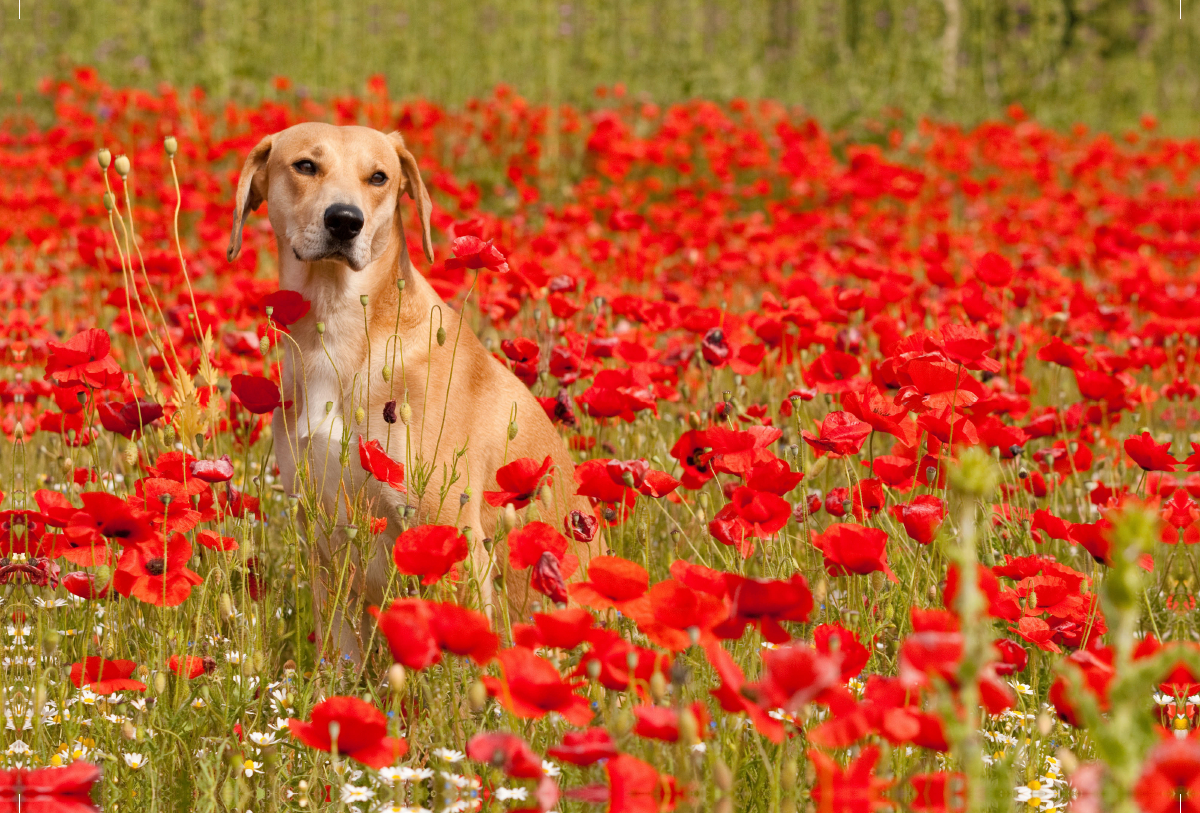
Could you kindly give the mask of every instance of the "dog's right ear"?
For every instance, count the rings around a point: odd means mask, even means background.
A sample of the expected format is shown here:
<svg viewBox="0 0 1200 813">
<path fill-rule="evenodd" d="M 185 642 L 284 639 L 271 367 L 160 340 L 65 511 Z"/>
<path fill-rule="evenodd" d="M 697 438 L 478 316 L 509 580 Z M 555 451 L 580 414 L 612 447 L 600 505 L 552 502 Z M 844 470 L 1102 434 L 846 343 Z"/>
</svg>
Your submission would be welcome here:
<svg viewBox="0 0 1200 813">
<path fill-rule="evenodd" d="M 258 208 L 266 198 L 268 183 L 267 164 L 273 141 L 273 135 L 267 135 L 251 151 L 245 160 L 239 179 L 236 192 L 232 232 L 227 252 L 227 259 L 230 263 L 240 255 L 244 223 L 249 214 Z"/>
</svg>

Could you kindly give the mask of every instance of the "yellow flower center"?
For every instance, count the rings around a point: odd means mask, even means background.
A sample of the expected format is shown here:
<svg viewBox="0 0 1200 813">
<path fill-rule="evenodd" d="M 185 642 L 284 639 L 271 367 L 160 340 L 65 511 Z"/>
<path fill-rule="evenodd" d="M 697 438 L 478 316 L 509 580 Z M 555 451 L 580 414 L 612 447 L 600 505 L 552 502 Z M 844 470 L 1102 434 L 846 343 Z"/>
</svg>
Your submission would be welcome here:
<svg viewBox="0 0 1200 813">
<path fill-rule="evenodd" d="M 254 771 L 254 764 L 251 760 L 247 759 L 244 763 L 244 768 L 248 771 Z"/>
<path fill-rule="evenodd" d="M 1037 791 L 1041 789 L 1041 783 L 1037 780 L 1033 780 L 1028 783 L 1027 787 L 1033 791 Z"/>
<path fill-rule="evenodd" d="M 1177 730 L 1183 730 L 1188 727 L 1188 723 L 1187 718 L 1182 716 L 1177 716 L 1174 721 L 1174 728 Z"/>
</svg>

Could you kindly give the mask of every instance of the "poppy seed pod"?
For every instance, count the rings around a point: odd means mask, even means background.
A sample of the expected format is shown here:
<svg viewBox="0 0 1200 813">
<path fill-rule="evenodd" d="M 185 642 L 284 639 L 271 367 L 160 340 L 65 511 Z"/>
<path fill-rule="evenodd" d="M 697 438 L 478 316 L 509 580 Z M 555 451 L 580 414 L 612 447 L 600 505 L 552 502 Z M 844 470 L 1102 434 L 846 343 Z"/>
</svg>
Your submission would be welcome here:
<svg viewBox="0 0 1200 813">
<path fill-rule="evenodd" d="M 403 665 L 395 662 L 389 669 L 387 674 L 389 686 L 391 691 L 396 694 L 402 693 L 406 684 L 406 671 Z"/>
<path fill-rule="evenodd" d="M 168 136 L 164 137 L 164 148 L 168 157 L 173 158 L 177 152 L 178 146 L 177 142 L 174 136 Z"/>
<path fill-rule="evenodd" d="M 324 335 L 326 327 L 324 321 L 317 321 L 316 324 L 316 329 L 319 335 Z"/>
<path fill-rule="evenodd" d="M 399 416 L 402 423 L 406 426 L 410 424 L 412 417 L 412 409 L 409 403 L 406 401 L 400 405 L 399 412 Z"/>
<path fill-rule="evenodd" d="M 103 203 L 106 210 L 110 212 L 115 208 L 115 199 L 111 192 L 106 192 L 103 197 Z"/>
<path fill-rule="evenodd" d="M 111 163 L 112 158 L 109 150 L 105 148 L 101 148 L 97 154 L 97 160 L 99 165 L 102 170 L 107 170 Z"/>
<path fill-rule="evenodd" d="M 113 164 L 115 170 L 119 176 L 123 179 L 127 176 L 131 168 L 129 158 L 123 154 L 117 156 Z"/>
</svg>

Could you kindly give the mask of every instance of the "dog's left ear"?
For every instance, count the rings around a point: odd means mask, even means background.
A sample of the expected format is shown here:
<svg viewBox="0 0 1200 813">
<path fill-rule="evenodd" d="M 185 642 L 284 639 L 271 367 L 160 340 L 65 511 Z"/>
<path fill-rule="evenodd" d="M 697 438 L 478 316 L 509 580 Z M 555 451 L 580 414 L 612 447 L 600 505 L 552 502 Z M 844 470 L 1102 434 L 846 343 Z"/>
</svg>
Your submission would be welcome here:
<svg viewBox="0 0 1200 813">
<path fill-rule="evenodd" d="M 239 178 L 235 198 L 234 219 L 230 241 L 227 251 L 227 261 L 231 262 L 237 258 L 241 249 L 244 223 L 249 214 L 258 208 L 266 198 L 268 185 L 267 164 L 273 142 L 273 135 L 268 135 L 257 144 L 246 158 Z"/>
<path fill-rule="evenodd" d="M 422 180 L 419 168 L 415 158 L 407 149 L 400 132 L 393 132 L 387 136 L 395 148 L 400 164 L 404 183 L 400 187 L 399 195 L 406 193 L 415 201 L 422 228 L 422 238 L 424 253 L 430 263 L 434 262 L 430 224 L 431 208 L 431 201 L 426 188 Z"/>
</svg>

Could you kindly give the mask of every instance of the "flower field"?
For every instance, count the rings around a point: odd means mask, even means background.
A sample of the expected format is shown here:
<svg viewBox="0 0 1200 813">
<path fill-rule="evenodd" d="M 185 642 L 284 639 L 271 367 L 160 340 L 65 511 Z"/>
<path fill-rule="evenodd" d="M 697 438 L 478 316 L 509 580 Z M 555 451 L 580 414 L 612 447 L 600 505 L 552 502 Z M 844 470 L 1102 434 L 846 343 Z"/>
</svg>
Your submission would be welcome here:
<svg viewBox="0 0 1200 813">
<path fill-rule="evenodd" d="M 0 129 L 0 288 L 8 308 L 0 326 L 0 706 L 0 811 L 735 811 L 1200 811 L 1199 384 L 1200 142 L 1158 137 L 1154 120 L 1123 136 L 1045 129 L 1018 109 L 973 129 L 931 120 L 905 131 L 884 120 L 841 133 L 772 101 L 655 105 L 607 88 L 589 109 L 537 106 L 504 87 L 459 109 L 392 97 L 378 78 L 359 96 L 313 102 L 277 79 L 275 99 L 245 108 L 164 86 L 157 93 L 110 87 L 84 68 L 40 88 L 56 109 L 50 126 L 12 113 Z M 394 542 L 392 580 L 360 666 L 334 652 L 314 614 L 313 579 L 345 588 L 355 572 L 320 572 L 309 541 L 331 530 L 308 493 L 287 494 L 275 464 L 271 420 L 290 325 L 320 317 L 299 294 L 278 291 L 273 233 L 262 209 L 248 221 L 240 258 L 226 261 L 238 168 L 261 136 L 309 119 L 401 131 L 432 194 L 435 262 L 416 267 L 537 398 L 576 454 L 575 486 L 594 510 L 556 515 L 550 462 L 517 457 L 463 497 L 497 508 L 500 522 L 487 540 L 413 520 Z M 446 474 L 359 440 L 355 414 L 339 460 L 425 507 L 443 500 Z M 346 537 L 365 547 L 386 524 L 363 494 L 346 494 Z M 496 605 L 484 609 L 468 549 L 483 544 L 497 566 Z M 423 393 L 397 392 L 379 419 L 404 432 Z M 605 555 L 582 561 L 572 550 L 599 536 Z M 516 581 L 529 598 L 511 611 L 505 596 Z M 431 352 L 454 353 L 455 337 L 441 334 Z"/>
</svg>

